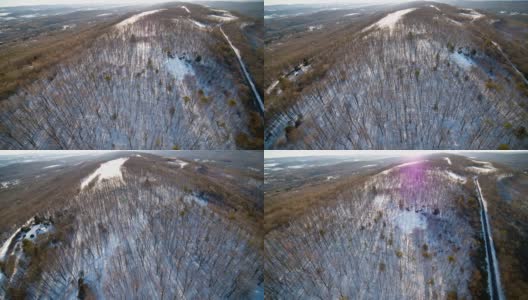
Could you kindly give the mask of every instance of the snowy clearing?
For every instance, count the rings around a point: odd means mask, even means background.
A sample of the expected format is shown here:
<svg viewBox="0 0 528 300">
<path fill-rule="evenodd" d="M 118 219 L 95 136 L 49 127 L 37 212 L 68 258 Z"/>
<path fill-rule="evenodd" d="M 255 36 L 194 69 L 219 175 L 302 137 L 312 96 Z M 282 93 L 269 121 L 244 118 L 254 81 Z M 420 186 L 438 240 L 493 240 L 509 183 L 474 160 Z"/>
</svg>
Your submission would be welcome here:
<svg viewBox="0 0 528 300">
<path fill-rule="evenodd" d="M 416 229 L 421 229 L 423 230 L 427 228 L 427 221 L 426 217 L 419 213 L 412 211 L 403 211 L 394 218 L 394 221 L 397 227 L 407 234 L 411 233 Z"/>
<path fill-rule="evenodd" d="M 476 11 L 472 9 L 466 9 L 470 12 L 468 13 L 460 13 L 460 15 L 464 17 L 471 18 L 472 20 L 473 21 L 482 17 L 484 17 L 484 15 L 479 13 Z"/>
<path fill-rule="evenodd" d="M 377 194 L 373 200 L 373 206 L 379 209 L 383 208 L 387 206 L 391 198 L 389 194 L 379 194 L 378 196 Z"/>
<path fill-rule="evenodd" d="M 66 30 L 75 28 L 76 26 L 76 24 L 72 24 L 70 25 L 63 25 L 62 30 Z"/>
<path fill-rule="evenodd" d="M 195 20 L 190 20 L 192 23 L 198 27 L 204 29 L 202 28 L 207 28 L 207 26 L 206 25 Z"/>
<path fill-rule="evenodd" d="M 450 55 L 453 61 L 459 66 L 465 70 L 469 70 L 474 64 L 472 60 L 468 57 L 464 55 L 457 52 L 455 52 Z"/>
<path fill-rule="evenodd" d="M 451 158 L 446 157 L 444 158 L 450 166 L 451 164 L 452 166 L 452 163 L 450 159 Z"/>
<path fill-rule="evenodd" d="M 377 164 L 370 164 L 366 165 L 361 167 L 362 168 L 367 168 L 377 166 Z"/>
<path fill-rule="evenodd" d="M 361 14 L 357 13 L 348 13 L 350 14 L 346 14 L 345 17 L 350 16 L 356 16 Z"/>
<path fill-rule="evenodd" d="M 169 71 L 174 77 L 175 79 L 182 82 L 186 75 L 189 75 L 194 76 L 194 72 L 191 66 L 184 61 L 186 60 L 182 60 L 178 58 L 169 58 L 166 63 L 166 65 Z"/>
<path fill-rule="evenodd" d="M 47 166 L 42 169 L 47 169 L 59 167 L 62 165 L 49 165 L 51 166 Z"/>
<path fill-rule="evenodd" d="M 209 15 L 209 18 L 216 21 L 223 22 L 229 22 L 239 19 L 235 16 L 226 11 L 218 11 L 223 13 L 221 14 L 223 15 Z"/>
<path fill-rule="evenodd" d="M 168 162 L 171 164 L 179 165 L 181 169 L 182 168 L 183 169 L 187 164 L 188 166 L 188 163 L 180 160 L 177 160 L 173 162 Z"/>
<path fill-rule="evenodd" d="M 459 22 L 450 18 L 447 18 L 446 16 L 446 20 L 458 26 L 462 26 L 462 23 Z"/>
<path fill-rule="evenodd" d="M 469 171 L 474 172 L 480 174 L 488 174 L 496 171 L 497 170 L 491 163 L 483 161 L 473 160 L 471 160 L 475 163 L 482 165 L 483 166 L 478 167 L 472 166 L 474 167 L 467 167 L 466 169 Z"/>
<path fill-rule="evenodd" d="M 429 5 L 429 7 L 436 9 L 437 11 L 441 11 L 439 8 L 433 5 Z"/>
<path fill-rule="evenodd" d="M 88 177 L 83 180 L 81 184 L 81 190 L 88 186 L 91 182 L 97 178 L 97 183 L 98 183 L 105 179 L 109 179 L 116 178 L 120 181 L 122 181 L 122 177 L 121 168 L 124 163 L 129 159 L 127 158 L 120 158 L 101 164 L 99 168 L 93 173 Z"/>
<path fill-rule="evenodd" d="M 186 12 L 190 14 L 192 12 L 185 6 L 180 6 L 180 8 L 184 9 Z"/>
<path fill-rule="evenodd" d="M 4 189 L 9 188 L 13 186 L 18 185 L 20 182 L 21 181 L 17 179 L 9 181 L 1 182 L 0 183 L 0 189 Z"/>
<path fill-rule="evenodd" d="M 97 15 L 97 17 L 101 17 L 113 15 L 112 13 L 105 13 Z"/>
<path fill-rule="evenodd" d="M 403 16 L 417 9 L 415 8 L 409 8 L 411 9 L 406 9 L 397 11 L 389 14 L 375 23 L 365 28 L 362 32 L 369 30 L 375 27 L 377 27 L 381 29 L 388 29 L 391 31 L 393 30 L 396 24 L 400 21 Z"/>
<path fill-rule="evenodd" d="M 461 182 L 461 183 L 465 184 L 467 181 L 466 177 L 462 176 L 450 171 L 446 171 L 447 174 L 450 179 L 452 179 L 457 182 Z"/>
<path fill-rule="evenodd" d="M 386 175 L 395 170 L 400 168 L 412 165 L 419 164 L 423 162 L 425 162 L 428 160 L 419 160 L 421 161 L 410 162 L 401 164 L 389 169 L 382 172 L 381 173 L 381 174 Z"/>
<path fill-rule="evenodd" d="M 146 16 L 151 15 L 165 10 L 167 9 L 157 9 L 159 10 L 154 10 L 148 11 L 138 14 L 126 19 L 115 25 L 118 28 L 122 28 L 129 25 L 133 24 L 142 18 Z"/>
<path fill-rule="evenodd" d="M 198 205 L 202 207 L 207 206 L 208 202 L 204 200 L 199 197 L 198 197 L 194 195 L 185 195 L 183 199 L 186 203 L 190 204 L 193 202 L 197 203 Z"/>
<path fill-rule="evenodd" d="M 264 164 L 264 168 L 269 168 L 274 167 L 280 164 L 276 163 L 266 163 L 268 164 Z"/>
<path fill-rule="evenodd" d="M 511 173 L 507 173 L 505 174 L 501 174 L 497 176 L 497 181 L 500 181 L 504 179 L 513 177 L 515 175 Z"/>
<path fill-rule="evenodd" d="M 293 169 L 301 169 L 307 167 L 307 166 L 306 164 L 302 164 L 302 165 L 289 166 L 286 168 Z"/>
<path fill-rule="evenodd" d="M 326 181 L 334 180 L 339 178 L 339 176 L 327 176 Z"/>
<path fill-rule="evenodd" d="M 310 26 L 308 27 L 308 31 L 313 32 L 311 31 L 320 30 L 323 28 L 323 25 L 319 25 L 315 26 Z"/>
</svg>

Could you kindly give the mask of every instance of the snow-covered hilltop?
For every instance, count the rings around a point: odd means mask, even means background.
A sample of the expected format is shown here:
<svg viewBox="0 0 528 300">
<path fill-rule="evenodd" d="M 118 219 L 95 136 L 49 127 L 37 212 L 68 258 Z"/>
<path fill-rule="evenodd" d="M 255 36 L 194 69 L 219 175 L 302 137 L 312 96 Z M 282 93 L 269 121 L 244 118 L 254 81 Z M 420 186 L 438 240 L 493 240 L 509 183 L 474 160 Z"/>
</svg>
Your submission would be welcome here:
<svg viewBox="0 0 528 300">
<path fill-rule="evenodd" d="M 491 295 L 493 300 L 522 294 L 525 288 L 516 289 L 525 278 L 520 267 L 527 259 L 515 254 L 526 250 L 526 245 L 512 243 L 502 231 L 510 227 L 512 235 L 527 236 L 528 227 L 523 219 L 528 213 L 522 194 L 527 191 L 528 176 L 520 171 L 515 172 L 499 163 L 484 162 L 495 169 L 493 173 L 482 174 L 471 168 L 484 164 L 462 156 L 436 154 L 426 158 L 388 158 L 348 160 L 346 156 L 324 158 L 308 157 L 301 168 L 290 168 L 296 161 L 286 158 L 267 162 L 266 175 L 265 251 L 266 291 L 271 299 L 305 297 L 328 299 L 483 299 Z M 505 194 L 515 193 L 515 204 L 506 202 L 508 198 L 497 194 L 505 173 L 517 183 L 504 185 Z M 517 261 L 521 265 L 511 266 L 512 261 Z M 338 177 L 329 183 L 328 177 Z M 334 164 L 333 168 L 325 166 Z"/>
<path fill-rule="evenodd" d="M 66 161 L 62 179 L 39 168 L 41 182 L 51 178 L 55 192 L 42 198 L 37 215 L 9 234 L 2 232 L 3 244 L 0 244 L 0 299 L 52 299 L 167 298 L 188 299 L 225 298 L 250 299 L 262 292 L 263 272 L 260 249 L 263 238 L 259 228 L 262 214 L 261 173 L 247 169 L 258 167 L 251 161 L 238 161 L 243 168 L 227 163 L 194 162 L 184 155 L 200 155 L 179 152 L 179 157 L 173 155 L 112 153 L 83 160 L 82 166 L 73 165 L 73 161 Z M 70 178 L 75 178 L 84 173 L 75 183 L 77 189 L 73 198 L 61 193 Z M 14 165 L 11 170 L 26 179 L 33 168 L 30 163 L 21 167 Z M 2 208 L 17 211 L 16 205 L 28 208 L 29 202 L 22 201 Z M 41 189 L 29 185 L 26 190 L 40 193 Z M 67 198 L 66 204 L 58 204 L 57 198 Z M 16 190 L 2 190 L 4 196 Z"/>
<path fill-rule="evenodd" d="M 417 3 L 412 7 L 375 15 L 360 30 L 348 32 L 342 29 L 348 36 L 338 41 L 334 47 L 322 52 L 312 59 L 305 59 L 304 65 L 309 64 L 310 70 L 296 77 L 284 76 L 272 83 L 267 90 L 269 103 L 278 103 L 268 117 L 265 138 L 266 148 L 273 149 L 522 149 L 528 148 L 528 98 L 526 80 L 492 37 L 487 15 L 474 9 L 463 9 L 443 4 L 434 5 Z"/>
<path fill-rule="evenodd" d="M 246 74 L 239 69 L 236 54 L 218 28 L 228 20 L 214 20 L 211 16 L 230 18 L 229 22 L 237 22 L 238 18 L 225 11 L 220 12 L 196 5 L 188 4 L 130 14 L 110 27 L 74 58 L 61 62 L 49 76 L 43 76 L 6 101 L 0 113 L 0 148 L 9 149 L 224 149 L 249 148 L 263 140 L 253 129 L 262 125 L 261 109 L 255 105 L 253 89 L 246 80 Z"/>
</svg>

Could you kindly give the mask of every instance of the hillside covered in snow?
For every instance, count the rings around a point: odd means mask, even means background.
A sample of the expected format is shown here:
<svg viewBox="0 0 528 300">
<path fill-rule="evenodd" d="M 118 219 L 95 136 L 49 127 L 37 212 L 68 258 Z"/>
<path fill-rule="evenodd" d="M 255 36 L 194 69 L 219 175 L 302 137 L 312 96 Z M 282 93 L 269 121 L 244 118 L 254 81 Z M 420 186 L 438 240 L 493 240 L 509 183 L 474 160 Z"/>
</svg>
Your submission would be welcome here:
<svg viewBox="0 0 528 300">
<path fill-rule="evenodd" d="M 222 156 L 207 156 L 191 159 L 169 153 L 147 153 L 115 152 L 56 158 L 43 157 L 33 162 L 19 162 L 0 168 L 1 182 L 17 180 L 15 184 L 0 187 L 0 205 L 2 213 L 0 255 L 0 299 L 107 299 L 124 298 L 189 299 L 193 298 L 258 299 L 263 295 L 262 239 L 261 224 L 263 201 L 261 164 L 255 163 L 259 153 L 248 153 L 236 164 L 221 162 Z M 29 199 L 24 201 L 13 201 L 19 197 Z"/>
<path fill-rule="evenodd" d="M 520 299 L 528 290 L 528 274 L 523 266 L 527 264 L 525 239 L 528 235 L 527 208 L 524 195 L 528 187 L 528 176 L 525 169 L 514 169 L 501 163 L 482 160 L 471 155 L 438 154 L 410 157 L 387 154 L 384 158 L 352 155 L 337 157 L 306 157 L 265 159 L 265 290 L 270 299 L 298 299 L 311 298 L 334 299 L 486 299 L 491 295 L 493 299 Z M 521 164 L 527 166 L 525 152 Z M 493 154 L 496 158 L 508 154 Z"/>
<path fill-rule="evenodd" d="M 432 2 L 414 2 L 408 4 L 354 8 L 338 8 L 305 15 L 291 15 L 267 24 L 268 51 L 270 59 L 266 60 L 267 82 L 265 145 L 271 149 L 526 149 L 528 145 L 528 84 L 525 58 L 528 50 L 521 40 L 526 33 L 527 18 L 523 22 L 510 20 L 508 16 Z M 335 37 L 331 42 L 327 35 Z M 315 45 L 308 49 L 307 43 Z"/>
<path fill-rule="evenodd" d="M 94 17 L 88 24 L 100 22 L 96 37 L 91 38 L 82 49 L 42 71 L 38 78 L 22 86 L 11 96 L 0 104 L 0 148 L 5 149 L 239 149 L 258 148 L 262 143 L 263 126 L 262 115 L 262 101 L 246 63 L 252 52 L 239 50 L 246 41 L 240 37 L 233 43 L 228 34 L 244 30 L 243 24 L 252 24 L 253 17 L 200 5 L 183 3 L 171 3 L 151 7 L 141 6 L 127 9 L 125 14 L 118 15 L 113 10 L 103 17 Z M 51 23 L 56 16 L 46 16 Z M 80 32 L 73 38 L 82 38 Z M 230 30 L 223 30 L 223 26 L 229 26 Z"/>
</svg>

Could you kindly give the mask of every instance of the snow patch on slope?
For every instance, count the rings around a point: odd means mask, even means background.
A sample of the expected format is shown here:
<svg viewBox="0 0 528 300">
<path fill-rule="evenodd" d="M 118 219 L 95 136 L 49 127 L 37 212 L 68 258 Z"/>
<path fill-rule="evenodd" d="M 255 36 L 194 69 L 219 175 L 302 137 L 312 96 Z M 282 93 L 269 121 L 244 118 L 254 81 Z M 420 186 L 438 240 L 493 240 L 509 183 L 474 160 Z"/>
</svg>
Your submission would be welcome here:
<svg viewBox="0 0 528 300">
<path fill-rule="evenodd" d="M 142 18 L 146 16 L 151 15 L 165 10 L 167 9 L 157 9 L 159 10 L 154 10 L 143 12 L 139 14 L 134 15 L 131 17 L 126 19 L 115 25 L 118 28 L 122 28 L 129 25 L 133 24 Z"/>
<path fill-rule="evenodd" d="M 468 13 L 460 13 L 460 15 L 464 17 L 471 18 L 472 20 L 473 21 L 482 17 L 484 17 L 484 15 L 479 13 L 476 11 L 472 9 L 465 9 L 470 12 Z"/>
<path fill-rule="evenodd" d="M 419 229 L 423 230 L 427 228 L 427 220 L 425 216 L 419 213 L 412 211 L 403 211 L 394 218 L 394 221 L 397 227 L 407 234 L 412 233 L 415 229 Z"/>
<path fill-rule="evenodd" d="M 183 169 L 187 164 L 188 166 L 188 163 L 180 160 L 175 160 L 177 161 L 169 162 L 171 164 L 179 165 L 181 169 L 182 168 Z"/>
<path fill-rule="evenodd" d="M 47 169 L 59 167 L 62 165 L 49 165 L 51 166 L 47 166 L 42 169 Z"/>
<path fill-rule="evenodd" d="M 441 11 L 437 6 L 433 5 L 429 5 L 429 7 L 436 9 L 437 11 Z"/>
<path fill-rule="evenodd" d="M 207 28 L 207 26 L 206 25 L 195 20 L 190 20 L 193 24 L 200 28 L 205 29 L 203 28 Z"/>
<path fill-rule="evenodd" d="M 471 171 L 480 174 L 488 174 L 496 171 L 497 169 L 489 162 L 474 160 L 471 161 L 478 164 L 482 166 L 476 167 L 474 166 L 465 168 L 469 171 Z"/>
<path fill-rule="evenodd" d="M 19 178 L 11 181 L 0 182 L 0 190 L 2 189 L 6 189 L 14 186 L 19 184 L 20 182 Z"/>
<path fill-rule="evenodd" d="M 465 183 L 467 182 L 467 178 L 463 176 L 462 176 L 450 171 L 446 171 L 447 176 L 451 179 L 455 180 L 456 182 L 460 182 L 464 184 Z"/>
<path fill-rule="evenodd" d="M 385 29 L 394 30 L 396 24 L 401 20 L 403 16 L 417 9 L 415 8 L 409 8 L 411 9 L 406 9 L 397 11 L 389 14 L 375 23 L 363 29 L 363 32 L 371 29 L 375 27 L 377 27 L 381 29 Z"/>
<path fill-rule="evenodd" d="M 166 65 L 169 71 L 174 77 L 175 79 L 179 81 L 183 81 L 184 77 L 188 75 L 194 76 L 194 72 L 191 66 L 183 60 L 178 58 L 169 58 L 166 63 Z"/>
<path fill-rule="evenodd" d="M 370 164 L 366 165 L 361 167 L 362 168 L 367 168 L 377 166 L 377 164 Z"/>
<path fill-rule="evenodd" d="M 180 6 L 180 8 L 184 9 L 186 12 L 190 14 L 192 12 L 185 6 Z"/>
<path fill-rule="evenodd" d="M 221 22 L 230 22 L 235 20 L 238 19 L 238 18 L 227 11 L 223 10 L 214 10 L 215 12 L 219 12 L 222 14 L 220 15 L 209 15 L 208 17 L 213 20 Z"/>
<path fill-rule="evenodd" d="M 185 195 L 183 199 L 186 203 L 190 204 L 190 203 L 194 202 L 200 206 L 203 207 L 207 206 L 208 202 L 201 198 L 194 195 Z"/>
<path fill-rule="evenodd" d="M 450 55 L 454 62 L 459 66 L 465 70 L 469 70 L 474 64 L 472 60 L 468 57 L 460 53 L 456 52 Z"/>
<path fill-rule="evenodd" d="M 118 159 L 112 160 L 105 163 L 101 164 L 99 168 L 81 182 L 81 190 L 83 189 L 96 179 L 97 179 L 97 184 L 103 180 L 108 179 L 113 179 L 117 178 L 120 181 L 122 181 L 122 177 L 121 168 L 124 163 L 129 159 L 127 158 L 120 158 Z"/>
<path fill-rule="evenodd" d="M 419 160 L 421 161 L 417 161 L 405 163 L 401 164 L 389 169 L 382 172 L 381 173 L 381 174 L 386 175 L 395 170 L 403 167 L 417 164 L 428 161 L 426 160 Z"/>
</svg>

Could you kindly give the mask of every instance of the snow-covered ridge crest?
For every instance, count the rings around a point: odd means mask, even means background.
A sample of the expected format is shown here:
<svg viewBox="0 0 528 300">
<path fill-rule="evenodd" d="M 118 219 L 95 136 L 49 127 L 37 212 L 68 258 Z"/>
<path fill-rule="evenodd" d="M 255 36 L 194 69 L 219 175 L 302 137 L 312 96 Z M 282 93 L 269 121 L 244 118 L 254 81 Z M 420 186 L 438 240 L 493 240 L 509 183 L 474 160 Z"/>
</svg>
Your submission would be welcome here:
<svg viewBox="0 0 528 300">
<path fill-rule="evenodd" d="M 163 11 L 167 10 L 165 9 L 159 9 L 157 10 L 153 10 L 144 12 L 134 15 L 131 17 L 126 19 L 115 25 L 116 28 L 122 28 L 129 25 L 133 24 L 142 18 L 146 16 L 150 15 Z"/>
<path fill-rule="evenodd" d="M 472 20 L 473 21 L 480 18 L 485 17 L 483 16 L 485 15 L 481 14 L 473 9 L 465 9 L 469 12 L 465 13 L 460 13 L 460 15 L 464 17 L 471 18 Z"/>
<path fill-rule="evenodd" d="M 493 166 L 493 164 L 489 162 L 474 160 L 470 160 L 473 162 L 480 165 L 481 166 L 475 166 L 467 167 L 466 169 L 469 171 L 480 174 L 488 174 L 494 172 L 498 170 Z"/>
<path fill-rule="evenodd" d="M 424 162 L 427 162 L 427 160 L 418 160 L 420 161 L 416 161 L 404 163 L 391 168 L 383 171 L 380 174 L 386 175 L 393 171 L 398 169 L 404 167 L 417 164 L 420 164 Z"/>
<path fill-rule="evenodd" d="M 184 9 L 186 12 L 190 14 L 192 12 L 185 6 L 181 6 L 180 8 Z"/>
<path fill-rule="evenodd" d="M 382 29 L 389 29 L 390 31 L 394 30 L 395 25 L 401 20 L 403 16 L 417 9 L 415 8 L 409 8 L 411 9 L 406 9 L 397 11 L 389 14 L 375 23 L 369 26 L 362 30 L 363 32 L 367 31 L 376 27 Z"/>
<path fill-rule="evenodd" d="M 103 180 L 108 179 L 117 179 L 122 183 L 122 177 L 121 168 L 124 163 L 129 159 L 127 158 L 121 158 L 112 160 L 105 163 L 101 164 L 99 168 L 93 172 L 90 176 L 86 177 L 81 183 L 81 190 L 88 186 L 92 181 L 97 180 L 97 183 L 99 183 Z"/>
</svg>

